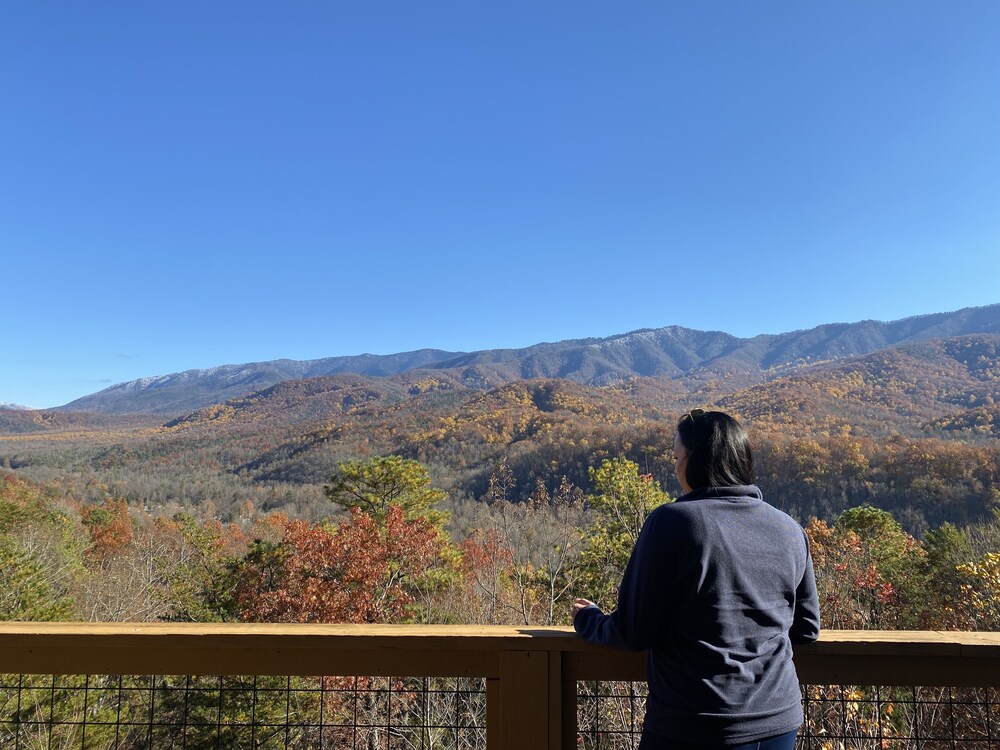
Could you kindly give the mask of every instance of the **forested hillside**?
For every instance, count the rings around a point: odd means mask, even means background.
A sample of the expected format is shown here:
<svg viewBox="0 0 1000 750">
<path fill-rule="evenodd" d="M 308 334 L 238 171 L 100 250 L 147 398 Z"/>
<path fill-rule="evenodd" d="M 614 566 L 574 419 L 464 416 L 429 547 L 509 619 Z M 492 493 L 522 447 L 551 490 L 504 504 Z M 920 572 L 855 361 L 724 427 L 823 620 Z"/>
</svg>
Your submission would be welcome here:
<svg viewBox="0 0 1000 750">
<path fill-rule="evenodd" d="M 635 463 L 622 458 L 606 459 L 588 471 L 593 490 L 587 494 L 564 478 L 552 493 L 539 483 L 525 502 L 511 502 L 512 475 L 502 463 L 490 477 L 484 503 L 443 503 L 446 493 L 434 486 L 424 465 L 406 458 L 384 457 L 340 463 L 323 492 L 324 518 L 313 522 L 261 511 L 246 500 L 227 524 L 202 513 L 152 514 L 107 494 L 100 502 L 84 502 L 57 486 L 45 486 L 0 473 L 0 619 L 113 621 L 384 622 L 451 622 L 493 624 L 556 624 L 568 622 L 570 599 L 581 595 L 609 606 L 646 514 L 672 497 Z M 1000 629 L 1000 515 L 960 528 L 947 523 L 916 540 L 889 513 L 869 506 L 848 508 L 830 522 L 813 519 L 806 525 L 813 553 L 825 627 L 845 628 Z"/>
<path fill-rule="evenodd" d="M 1000 392 L 1000 336 L 976 335 L 909 344 L 835 362 L 814 365 L 751 387 L 735 388 L 727 381 L 700 384 L 693 392 L 683 378 L 635 378 L 599 388 L 561 379 L 528 379 L 486 387 L 453 370 L 420 370 L 379 378 L 350 374 L 286 381 L 257 392 L 149 426 L 148 417 L 54 412 L 5 413 L 0 438 L 0 463 L 27 478 L 57 485 L 83 500 L 99 500 L 109 494 L 154 512 L 170 513 L 210 505 L 213 514 L 227 521 L 249 499 L 258 508 L 316 520 L 323 515 L 322 487 L 340 462 L 393 454 L 420 461 L 453 502 L 482 499 L 499 464 L 511 472 L 511 499 L 526 499 L 539 484 L 552 493 L 564 478 L 586 492 L 593 488 L 588 469 L 619 455 L 634 461 L 672 493 L 677 491 L 669 456 L 675 420 L 687 408 L 717 405 L 740 416 L 750 428 L 757 446 L 760 481 L 770 500 L 805 523 L 812 515 L 831 522 L 844 509 L 866 502 L 892 512 L 912 534 L 946 522 L 965 523 L 984 519 L 1000 501 L 996 395 Z"/>
</svg>

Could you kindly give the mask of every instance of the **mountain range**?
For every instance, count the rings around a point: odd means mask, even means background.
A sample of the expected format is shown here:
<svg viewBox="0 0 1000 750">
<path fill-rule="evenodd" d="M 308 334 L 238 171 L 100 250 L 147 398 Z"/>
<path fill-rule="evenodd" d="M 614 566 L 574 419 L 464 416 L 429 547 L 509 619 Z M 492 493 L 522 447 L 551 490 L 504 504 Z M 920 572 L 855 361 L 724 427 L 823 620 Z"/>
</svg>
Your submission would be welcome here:
<svg viewBox="0 0 1000 750">
<path fill-rule="evenodd" d="M 541 343 L 521 349 L 493 349 L 470 352 L 454 352 L 430 349 L 387 355 L 368 354 L 299 361 L 287 359 L 192 370 L 125 382 L 76 400 L 53 411 L 81 411 L 115 414 L 139 413 L 176 416 L 242 397 L 286 381 L 342 374 L 382 377 L 411 373 L 437 374 L 472 388 L 484 389 L 530 378 L 560 378 L 591 386 L 611 385 L 639 377 L 670 379 L 687 392 L 732 392 L 778 378 L 806 367 L 872 353 L 895 345 L 974 334 L 1000 334 L 1000 304 L 883 322 L 870 320 L 820 325 L 812 329 L 742 338 L 718 331 L 700 331 L 676 326 L 639 330 L 614 336 Z"/>
<path fill-rule="evenodd" d="M 751 429 L 760 480 L 774 503 L 804 521 L 812 514 L 830 520 L 845 508 L 867 502 L 889 510 L 915 533 L 945 521 L 961 524 L 987 516 L 1000 500 L 1000 305 L 887 323 L 865 322 L 749 339 L 672 327 L 598 339 L 542 344 L 522 349 L 459 353 L 430 350 L 394 355 L 236 365 L 144 379 L 117 386 L 57 410 L 0 410 L 0 468 L 37 481 L 56 483 L 62 493 L 98 502 L 108 493 L 164 514 L 209 503 L 209 514 L 233 519 L 244 503 L 298 517 L 322 518 L 328 510 L 322 487 L 343 461 L 393 454 L 421 461 L 450 498 L 483 499 L 499 465 L 512 471 L 519 499 L 526 499 L 541 482 L 551 493 L 564 481 L 590 492 L 590 468 L 613 456 L 626 456 L 676 494 L 670 455 L 676 418 L 690 408 L 716 406 L 736 415 Z"/>
</svg>

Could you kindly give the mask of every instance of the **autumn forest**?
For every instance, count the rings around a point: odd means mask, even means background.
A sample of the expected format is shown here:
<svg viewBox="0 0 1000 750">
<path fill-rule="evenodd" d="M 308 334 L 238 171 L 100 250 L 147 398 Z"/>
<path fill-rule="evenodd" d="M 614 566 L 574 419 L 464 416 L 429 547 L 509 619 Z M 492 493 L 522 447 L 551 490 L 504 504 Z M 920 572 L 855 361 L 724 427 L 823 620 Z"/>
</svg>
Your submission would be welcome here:
<svg viewBox="0 0 1000 750">
<path fill-rule="evenodd" d="M 1000 621 L 1000 370 L 1000 336 L 974 335 L 933 340 L 802 366 L 747 384 L 724 376 L 692 382 L 666 377 L 632 377 L 601 386 L 557 378 L 471 378 L 468 369 L 414 370 L 384 378 L 351 373 L 291 380 L 178 415 L 60 411 L 0 411 L 0 576 L 0 618 L 26 620 L 150 621 L 401 622 L 565 624 L 573 595 L 613 606 L 617 583 L 646 514 L 678 494 L 670 453 L 676 419 L 688 408 L 716 406 L 738 415 L 751 431 L 764 498 L 802 522 L 812 543 L 827 626 L 839 628 L 999 629 Z"/>
</svg>

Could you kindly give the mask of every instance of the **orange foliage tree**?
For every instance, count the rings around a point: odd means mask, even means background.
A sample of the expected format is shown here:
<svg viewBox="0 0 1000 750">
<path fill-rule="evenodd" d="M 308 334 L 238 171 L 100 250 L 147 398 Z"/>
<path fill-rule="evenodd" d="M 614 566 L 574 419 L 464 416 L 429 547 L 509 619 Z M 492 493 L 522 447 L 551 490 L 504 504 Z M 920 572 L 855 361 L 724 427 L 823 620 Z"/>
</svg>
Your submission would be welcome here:
<svg viewBox="0 0 1000 750">
<path fill-rule="evenodd" d="M 278 543 L 256 542 L 238 567 L 235 596 L 240 615 L 244 620 L 286 622 L 339 622 L 362 623 L 395 622 L 407 617 L 415 587 L 427 569 L 433 567 L 442 555 L 444 542 L 436 526 L 424 518 L 405 519 L 402 507 L 390 506 L 383 523 L 355 507 L 351 512 L 351 520 L 334 528 L 298 520 L 286 521 L 282 540 Z"/>
<path fill-rule="evenodd" d="M 459 546 L 462 556 L 461 568 L 463 584 L 463 611 L 459 614 L 463 619 L 482 624 L 499 624 L 509 622 L 511 612 L 516 611 L 513 604 L 514 559 L 512 551 L 505 545 L 497 529 L 475 529 Z"/>
<path fill-rule="evenodd" d="M 101 505 L 81 504 L 80 511 L 82 523 L 88 530 L 91 543 L 87 550 L 87 558 L 100 565 L 107 564 L 110 559 L 127 551 L 133 541 L 133 526 L 127 502 L 122 499 L 107 498 Z"/>
<path fill-rule="evenodd" d="M 819 591 L 824 627 L 851 629 L 893 629 L 926 626 L 933 613 L 922 594 L 925 590 L 925 551 L 920 543 L 904 531 L 889 513 L 869 506 L 861 506 L 844 512 L 832 526 L 814 517 L 805 528 L 810 543 Z"/>
</svg>

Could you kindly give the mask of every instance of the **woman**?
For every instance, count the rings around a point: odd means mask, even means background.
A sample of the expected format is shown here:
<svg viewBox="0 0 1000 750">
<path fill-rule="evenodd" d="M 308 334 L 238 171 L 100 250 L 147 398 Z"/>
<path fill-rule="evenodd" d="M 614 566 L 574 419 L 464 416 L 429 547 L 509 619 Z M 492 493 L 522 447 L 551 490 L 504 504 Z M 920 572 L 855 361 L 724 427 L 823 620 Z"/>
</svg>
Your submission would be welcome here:
<svg viewBox="0 0 1000 750">
<path fill-rule="evenodd" d="M 649 649 L 647 709 L 640 749 L 707 747 L 791 750 L 803 719 L 799 686 L 792 659 L 792 644 L 813 642 L 819 634 L 819 609 L 812 564 L 804 531 L 792 518 L 764 502 L 754 482 L 752 456 L 746 433 L 735 419 L 723 412 L 694 410 L 680 420 L 674 442 L 675 472 L 684 494 L 673 503 L 659 507 L 647 518 L 623 577 L 616 611 L 607 615 L 587 599 L 573 601 L 574 628 L 586 641 L 631 650 Z"/>
</svg>

